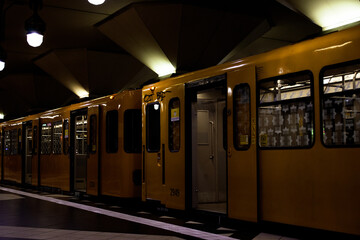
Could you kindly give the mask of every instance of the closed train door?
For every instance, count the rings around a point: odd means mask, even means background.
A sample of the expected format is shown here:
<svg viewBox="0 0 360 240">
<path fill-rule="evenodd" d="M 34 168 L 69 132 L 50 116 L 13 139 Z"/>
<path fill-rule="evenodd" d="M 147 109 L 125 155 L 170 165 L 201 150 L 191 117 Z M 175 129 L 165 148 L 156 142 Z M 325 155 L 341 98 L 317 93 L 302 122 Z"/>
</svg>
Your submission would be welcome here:
<svg viewBox="0 0 360 240">
<path fill-rule="evenodd" d="M 24 123 L 24 128 L 25 133 L 23 134 L 24 138 L 24 145 L 25 143 L 23 154 L 24 152 L 24 163 L 23 172 L 24 174 L 23 179 L 24 177 L 23 182 L 26 184 L 32 184 L 32 174 L 33 174 L 32 170 L 33 146 L 33 133 L 32 122 L 30 121 L 31 122 Z"/>
<path fill-rule="evenodd" d="M 88 108 L 88 116 L 87 118 L 89 122 L 88 131 L 88 145 L 89 147 L 87 167 L 87 193 L 93 195 L 98 195 L 99 191 L 99 128 L 100 124 L 99 123 L 100 118 L 99 117 L 99 110 L 100 106 L 96 105 Z"/>
<path fill-rule="evenodd" d="M 204 80 L 187 85 L 187 98 L 189 99 L 187 111 L 191 114 L 191 136 L 191 140 L 186 142 L 191 142 L 191 146 L 187 146 L 191 149 L 191 164 L 187 171 L 191 170 L 191 194 L 192 198 L 191 205 L 193 209 L 227 214 L 227 192 L 226 179 L 227 175 L 226 144 L 226 118 L 223 117 L 226 110 L 226 84 L 225 75 L 213 78 Z"/>
<path fill-rule="evenodd" d="M 145 109 L 146 114 L 145 117 L 145 131 L 146 141 L 143 147 L 143 181 L 146 183 L 145 188 L 145 196 L 144 196 L 146 200 L 152 200 L 163 201 L 163 194 L 162 187 L 164 179 L 163 178 L 163 164 L 161 156 L 161 130 L 160 128 L 161 124 L 160 120 L 161 104 L 158 102 L 154 102 L 146 104 Z"/>
<path fill-rule="evenodd" d="M 143 200 L 155 200 L 160 202 L 171 208 L 181 209 L 185 209 L 185 152 L 184 135 L 185 131 L 184 126 L 183 110 L 184 106 L 184 85 L 178 85 L 163 89 L 160 87 L 144 90 L 144 113 L 143 125 L 145 128 L 143 131 Z"/>
<path fill-rule="evenodd" d="M 86 192 L 87 184 L 87 170 L 88 148 L 88 134 L 87 127 L 88 123 L 87 114 L 87 109 L 83 109 L 81 110 L 72 112 L 71 115 L 71 151 L 72 149 L 71 156 L 71 163 L 72 187 L 73 191 L 78 192 Z"/>
<path fill-rule="evenodd" d="M 257 208 L 257 194 L 258 190 L 257 181 L 257 159 L 256 128 L 256 116 L 257 112 L 256 105 L 256 89 L 255 66 L 249 66 L 227 74 L 227 94 L 228 102 L 227 110 L 228 120 L 227 122 L 228 128 L 228 213 L 229 217 L 243 220 L 256 222 L 258 217 Z"/>
</svg>

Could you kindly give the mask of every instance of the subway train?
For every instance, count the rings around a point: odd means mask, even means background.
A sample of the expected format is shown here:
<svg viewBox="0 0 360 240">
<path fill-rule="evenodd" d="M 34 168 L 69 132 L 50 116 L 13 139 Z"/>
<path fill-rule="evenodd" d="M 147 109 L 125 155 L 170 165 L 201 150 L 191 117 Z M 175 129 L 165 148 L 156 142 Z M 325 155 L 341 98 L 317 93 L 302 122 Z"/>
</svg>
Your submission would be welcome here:
<svg viewBox="0 0 360 240">
<path fill-rule="evenodd" d="M 145 202 L 157 202 L 168 209 L 195 210 L 216 213 L 229 218 L 252 222 L 271 222 L 360 235 L 360 37 L 360 26 L 336 32 L 250 57 L 151 83 L 137 90 L 126 90 L 113 95 L 1 123 L 1 180 L 27 185 L 52 187 L 72 192 L 83 192 L 89 195 L 100 196 L 104 195 L 125 198 L 140 198 Z"/>
</svg>

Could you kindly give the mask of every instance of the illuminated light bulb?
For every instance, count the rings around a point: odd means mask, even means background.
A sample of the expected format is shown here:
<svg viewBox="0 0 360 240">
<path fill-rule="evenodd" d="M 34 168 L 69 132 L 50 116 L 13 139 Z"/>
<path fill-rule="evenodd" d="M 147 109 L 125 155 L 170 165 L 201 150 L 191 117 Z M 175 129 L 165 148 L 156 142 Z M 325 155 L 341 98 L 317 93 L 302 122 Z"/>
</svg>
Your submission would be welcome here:
<svg viewBox="0 0 360 240">
<path fill-rule="evenodd" d="M 27 36 L 27 41 L 30 46 L 34 47 L 38 47 L 42 44 L 43 40 L 43 35 L 36 32 L 31 32 L 33 33 L 28 33 Z"/>
<path fill-rule="evenodd" d="M 159 106 L 160 108 L 159 104 L 154 104 L 154 110 L 159 110 Z"/>
<path fill-rule="evenodd" d="M 106 1 L 104 0 L 88 0 L 88 2 L 94 5 L 100 5 L 104 3 Z"/>
<path fill-rule="evenodd" d="M 5 62 L 1 60 L 0 61 L 0 72 L 1 70 L 2 72 L 5 67 Z"/>
</svg>

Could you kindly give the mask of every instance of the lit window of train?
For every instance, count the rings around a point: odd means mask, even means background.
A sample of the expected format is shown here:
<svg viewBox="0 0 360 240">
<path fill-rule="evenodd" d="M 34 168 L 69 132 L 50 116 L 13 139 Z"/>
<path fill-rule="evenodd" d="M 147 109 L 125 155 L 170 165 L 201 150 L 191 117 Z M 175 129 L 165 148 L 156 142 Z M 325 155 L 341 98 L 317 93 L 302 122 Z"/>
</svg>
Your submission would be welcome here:
<svg viewBox="0 0 360 240">
<path fill-rule="evenodd" d="M 312 74 L 309 72 L 299 72 L 301 73 L 292 74 L 269 79 L 260 82 L 259 87 L 260 92 L 259 97 L 258 121 L 259 125 L 259 143 L 260 147 L 269 148 L 287 148 L 310 147 L 314 141 L 314 128 L 313 119 L 314 113 L 312 93 Z"/>
<path fill-rule="evenodd" d="M 16 129 L 10 131 L 11 140 L 10 155 L 17 155 L 18 153 L 18 130 Z"/>
<path fill-rule="evenodd" d="M 323 68 L 321 75 L 322 83 L 322 97 L 321 101 L 322 113 L 322 140 L 325 146 L 352 146 L 360 144 L 360 66 L 360 62 L 352 62 Z"/>
<path fill-rule="evenodd" d="M 10 155 L 11 141 L 11 135 L 10 131 L 4 131 L 4 153 L 6 156 Z"/>
<path fill-rule="evenodd" d="M 41 129 L 41 154 L 50 154 L 51 152 L 51 145 L 52 141 L 51 130 L 51 123 L 43 123 Z"/>
<path fill-rule="evenodd" d="M 58 122 L 53 123 L 53 129 L 52 127 L 53 133 L 53 139 L 52 143 L 53 147 L 52 146 L 53 152 L 53 154 L 61 154 L 62 152 L 62 121 L 58 121 Z"/>
</svg>

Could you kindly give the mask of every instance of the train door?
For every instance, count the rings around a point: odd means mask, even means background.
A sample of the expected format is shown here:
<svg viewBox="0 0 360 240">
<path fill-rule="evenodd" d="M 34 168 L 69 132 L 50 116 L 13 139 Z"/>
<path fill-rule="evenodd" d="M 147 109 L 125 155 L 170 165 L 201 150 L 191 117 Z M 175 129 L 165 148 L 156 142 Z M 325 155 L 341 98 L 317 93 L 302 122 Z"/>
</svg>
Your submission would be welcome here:
<svg viewBox="0 0 360 240">
<path fill-rule="evenodd" d="M 257 221 L 258 216 L 257 209 L 258 190 L 257 181 L 257 156 L 256 133 L 256 116 L 257 112 L 256 105 L 256 87 L 255 66 L 250 66 L 227 74 L 227 82 L 228 88 L 227 90 L 228 140 L 228 213 L 229 217 L 249 221 Z"/>
<path fill-rule="evenodd" d="M 155 102 L 146 104 L 146 117 L 145 122 L 146 134 L 146 142 L 143 148 L 144 159 L 143 164 L 144 168 L 143 177 L 146 184 L 145 189 L 145 199 L 150 200 L 157 200 L 164 201 L 163 196 L 163 184 L 164 178 L 163 174 L 165 165 L 162 161 L 161 150 L 161 132 L 160 128 L 161 124 L 160 120 L 161 112 L 161 104 L 158 102 Z"/>
<path fill-rule="evenodd" d="M 88 157 L 87 136 L 88 131 L 87 130 L 87 109 L 78 111 L 72 112 L 71 117 L 71 135 L 72 133 L 71 147 L 72 153 L 71 151 L 72 160 L 71 158 L 72 184 L 72 189 L 76 192 L 86 192 L 87 182 L 87 161 Z"/>
<path fill-rule="evenodd" d="M 156 96 L 156 99 L 152 99 L 145 106 L 145 116 L 143 124 L 145 128 L 143 132 L 144 139 L 143 152 L 143 200 L 159 200 L 168 207 L 179 209 L 185 209 L 185 150 L 184 142 L 184 138 L 179 135 L 184 134 L 184 115 L 181 109 L 185 107 L 182 104 L 184 93 L 184 85 L 178 85 L 163 89 L 155 89 L 145 93 L 145 102 L 151 98 L 146 96 Z"/>
<path fill-rule="evenodd" d="M 200 86 L 187 88 L 188 96 L 191 102 L 191 177 L 192 181 L 191 185 L 192 193 L 192 209 L 207 211 L 222 213 L 226 214 L 227 210 L 227 194 L 226 179 L 227 173 L 226 169 L 227 165 L 226 154 L 226 133 L 224 114 L 226 107 L 226 92 L 225 77 L 221 81 L 215 78 L 215 83 L 208 85 L 199 84 Z"/>
<path fill-rule="evenodd" d="M 100 124 L 99 119 L 100 121 L 99 112 L 100 105 L 96 105 L 88 108 L 87 118 L 89 122 L 88 133 L 87 132 L 88 140 L 88 144 L 89 148 L 87 164 L 87 193 L 96 196 L 99 192 L 99 157 L 100 156 L 99 149 L 99 128 Z"/>
<path fill-rule="evenodd" d="M 31 185 L 32 183 L 32 177 L 33 173 L 32 169 L 33 163 L 32 164 L 33 152 L 33 136 L 32 121 L 25 123 L 24 131 L 24 145 L 25 143 L 23 154 L 24 152 L 24 160 L 23 175 L 24 173 L 23 179 L 23 183 Z"/>
</svg>

